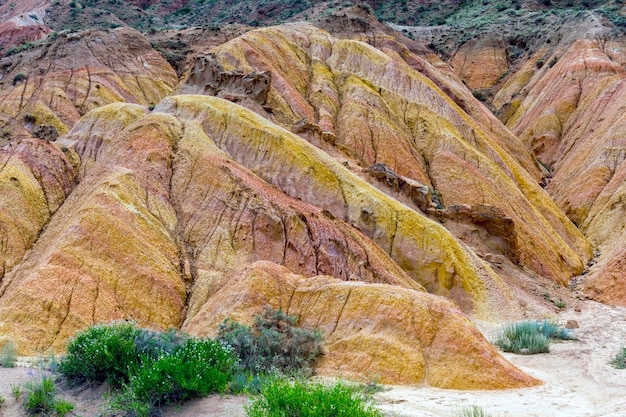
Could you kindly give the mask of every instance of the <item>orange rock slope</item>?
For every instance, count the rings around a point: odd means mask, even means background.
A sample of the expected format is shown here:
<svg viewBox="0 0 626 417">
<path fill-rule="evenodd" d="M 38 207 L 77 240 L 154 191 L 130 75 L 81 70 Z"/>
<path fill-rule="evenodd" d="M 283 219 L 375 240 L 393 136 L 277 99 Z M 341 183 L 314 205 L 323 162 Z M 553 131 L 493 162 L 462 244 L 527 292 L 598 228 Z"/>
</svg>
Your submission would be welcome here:
<svg viewBox="0 0 626 417">
<path fill-rule="evenodd" d="M 171 91 L 177 81 L 176 74 L 169 64 L 156 52 L 139 32 L 128 28 L 120 28 L 109 31 L 94 31 L 78 33 L 64 33 L 52 35 L 40 44 L 33 46 L 18 54 L 0 59 L 0 116 L 0 144 L 32 135 L 50 140 L 67 133 L 83 114 L 96 107 L 115 102 L 129 102 L 147 105 L 154 104 Z"/>
<path fill-rule="evenodd" d="M 319 368 L 322 374 L 363 377 L 362 362 L 348 361 L 349 356 L 369 358 L 369 371 L 379 373 L 384 381 L 423 382 L 450 388 L 501 388 L 536 384 L 502 358 L 452 303 L 424 292 L 381 248 L 332 213 L 296 199 L 275 188 L 231 157 L 251 139 L 258 145 L 258 152 L 249 154 L 255 168 L 272 163 L 255 157 L 264 154 L 289 170 L 296 155 L 306 162 L 312 193 L 324 183 L 329 202 L 342 192 L 348 202 L 358 198 L 388 212 L 403 210 L 406 218 L 396 228 L 440 233 L 439 242 L 448 242 L 450 252 L 447 262 L 464 274 L 476 274 L 468 255 L 444 229 L 380 193 L 298 137 L 243 108 L 215 97 L 188 96 L 168 98 L 152 113 L 137 105 L 113 104 L 90 112 L 59 144 L 76 150 L 81 159 L 80 181 L 64 204 L 59 208 L 27 258 L 4 277 L 0 291 L 0 333 L 16 341 L 23 352 L 32 352 L 53 346 L 61 350 L 71 334 L 92 323 L 125 318 L 161 328 L 181 326 L 192 334 L 208 334 L 225 315 L 249 319 L 254 310 L 273 304 L 300 315 L 302 323 L 319 326 L 325 335 L 327 354 Z M 300 173 L 284 177 L 295 186 Z M 287 304 L 290 288 L 300 293 Z M 446 358 L 456 356 L 460 359 L 452 366 Z M 214 307 L 224 310 L 221 316 L 210 312 Z M 225 300 L 235 296 L 242 304 Z M 318 274 L 334 275 L 307 279 Z M 245 279 L 250 274 L 261 279 Z"/>
<path fill-rule="evenodd" d="M 624 62 L 626 63 L 625 44 L 622 39 L 614 37 L 610 28 L 602 27 L 596 18 L 588 32 L 581 31 L 578 39 L 566 39 L 551 49 L 549 57 L 551 65 L 532 77 L 524 87 L 526 94 L 507 123 L 531 147 L 550 170 L 548 175 L 551 179 L 547 189 L 564 211 L 581 229 L 600 254 L 597 265 L 592 267 L 584 284 L 588 295 L 600 301 L 625 305 L 626 271 L 623 260 L 626 249 L 624 230 L 623 203 L 626 150 L 626 143 L 623 138 L 626 127 L 623 104 L 626 97 Z"/>
<path fill-rule="evenodd" d="M 335 39 L 327 33 L 311 26 L 296 24 L 251 32 L 212 50 L 225 71 L 239 71 L 243 74 L 267 72 L 271 75 L 271 86 L 263 105 L 235 94 L 230 98 L 248 106 L 269 119 L 295 132 L 357 172 L 379 162 L 398 175 L 435 189 L 441 195 L 444 206 L 481 204 L 494 207 L 512 219 L 517 237 L 514 257 L 519 264 L 562 283 L 583 270 L 582 258 L 589 258 L 589 246 L 584 238 L 538 185 L 539 172 L 530 155 L 510 132 L 495 120 L 476 110 L 466 112 L 443 92 L 443 87 L 466 108 L 483 108 L 474 98 L 457 94 L 461 89 L 423 60 L 419 59 L 391 39 L 377 41 L 380 50 L 361 42 Z M 197 64 L 178 92 L 204 92 L 205 85 L 196 83 L 203 66 Z M 480 255 L 487 256 L 490 248 L 475 248 Z M 307 195 L 297 195 L 306 201 Z M 403 264 L 399 253 L 397 262 Z M 427 78 L 420 70 L 432 77 Z"/>
</svg>

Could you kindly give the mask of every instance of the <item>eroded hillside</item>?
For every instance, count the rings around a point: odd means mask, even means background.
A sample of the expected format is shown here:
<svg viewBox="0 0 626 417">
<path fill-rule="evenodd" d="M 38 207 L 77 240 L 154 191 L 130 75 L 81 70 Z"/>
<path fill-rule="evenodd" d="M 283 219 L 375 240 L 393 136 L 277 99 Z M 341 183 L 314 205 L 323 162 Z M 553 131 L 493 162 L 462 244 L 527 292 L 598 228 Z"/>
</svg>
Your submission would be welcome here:
<svg viewBox="0 0 626 417">
<path fill-rule="evenodd" d="M 579 18 L 587 33 L 552 38 L 514 66 L 506 60 L 506 44 L 477 40 L 494 59 L 480 76 L 480 57 L 470 44 L 445 62 L 430 49 L 379 22 L 367 7 L 351 7 L 316 20 L 253 30 L 243 27 L 226 32 L 198 29 L 156 34 L 152 46 L 141 33 L 129 28 L 56 34 L 0 60 L 0 122 L 4 128 L 0 158 L 0 216 L 2 273 L 0 287 L 0 339 L 16 341 L 22 354 L 62 348 L 76 331 L 96 322 L 128 320 L 163 329 L 174 326 L 196 335 L 213 335 L 226 316 L 248 322 L 267 305 L 298 315 L 302 323 L 322 329 L 326 352 L 317 369 L 322 374 L 360 378 L 375 374 L 388 383 L 424 383 L 443 388 L 486 389 L 528 386 L 538 383 L 504 360 L 469 319 L 496 321 L 550 315 L 555 308 L 543 298 L 546 284 L 563 291 L 584 273 L 596 247 L 602 254 L 585 283 L 589 295 L 611 302 L 622 300 L 614 289 L 623 285 L 622 184 L 626 174 L 619 140 L 622 45 L 613 25 L 591 13 Z M 178 75 L 161 54 L 170 38 L 182 44 Z M 474 84 L 493 89 L 498 118 L 475 97 Z M 498 67 L 498 50 L 507 66 Z"/>
</svg>

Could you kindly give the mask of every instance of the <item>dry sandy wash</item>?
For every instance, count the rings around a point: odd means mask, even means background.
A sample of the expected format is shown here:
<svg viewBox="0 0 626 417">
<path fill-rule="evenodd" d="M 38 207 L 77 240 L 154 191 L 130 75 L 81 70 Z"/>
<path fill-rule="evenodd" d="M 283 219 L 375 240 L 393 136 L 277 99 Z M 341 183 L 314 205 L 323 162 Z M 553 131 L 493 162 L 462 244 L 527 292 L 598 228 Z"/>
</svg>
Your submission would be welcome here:
<svg viewBox="0 0 626 417">
<path fill-rule="evenodd" d="M 608 362 L 626 340 L 626 308 L 608 306 L 591 301 L 583 302 L 581 312 L 568 311 L 559 317 L 559 323 L 574 318 L 581 327 L 575 331 L 579 340 L 552 344 L 550 353 L 530 356 L 505 354 L 506 358 L 529 374 L 543 381 L 543 385 L 532 388 L 491 391 L 469 391 L 447 390 L 423 386 L 385 386 L 385 390 L 375 396 L 377 405 L 388 417 L 454 417 L 466 406 L 474 405 L 479 406 L 492 417 L 561 417 L 622 417 L 626 408 L 626 370 L 615 370 Z M 211 397 L 172 407 L 164 413 L 164 417 L 193 417 L 198 416 L 229 417 L 245 417 L 243 408 L 247 400 L 244 396 Z M 12 398 L 11 385 L 22 384 L 38 376 L 37 371 L 24 368 L 0 369 L 0 393 L 7 401 L 1 410 L 4 417 L 15 417 L 25 415 L 21 403 Z M 99 416 L 103 411 L 103 388 L 76 390 L 61 389 L 59 395 L 77 404 L 74 415 Z M 497 327 L 489 323 L 481 328 L 490 339 L 497 333 Z"/>
</svg>

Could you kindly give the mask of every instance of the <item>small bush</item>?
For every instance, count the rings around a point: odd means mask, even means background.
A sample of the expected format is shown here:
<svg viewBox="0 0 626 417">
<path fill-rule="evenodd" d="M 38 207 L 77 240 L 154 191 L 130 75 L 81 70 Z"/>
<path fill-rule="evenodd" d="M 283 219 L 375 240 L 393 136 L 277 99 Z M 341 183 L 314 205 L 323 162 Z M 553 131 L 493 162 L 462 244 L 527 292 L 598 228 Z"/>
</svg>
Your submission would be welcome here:
<svg viewBox="0 0 626 417">
<path fill-rule="evenodd" d="M 1 394 L 0 396 L 0 408 L 4 405 L 5 401 L 4 397 Z"/>
<path fill-rule="evenodd" d="M 610 364 L 614 367 L 618 369 L 626 369 L 626 347 L 622 347 L 620 351 L 611 361 Z"/>
<path fill-rule="evenodd" d="M 134 339 L 135 347 L 135 352 L 139 355 L 145 355 L 150 358 L 155 360 L 164 355 L 170 354 L 186 340 L 189 337 L 173 329 L 171 329 L 166 332 L 162 332 L 146 329 L 139 329 Z"/>
<path fill-rule="evenodd" d="M 59 399 L 55 401 L 54 405 L 54 409 L 57 416 L 58 417 L 63 417 L 69 413 L 74 409 L 74 404 L 66 400 L 62 399 Z"/>
<path fill-rule="evenodd" d="M 10 368 L 14 367 L 17 360 L 16 348 L 16 344 L 11 341 L 7 341 L 2 347 L 0 351 L 0 366 Z"/>
<path fill-rule="evenodd" d="M 329 385 L 308 383 L 299 381 L 291 381 L 283 379 L 278 379 L 261 389 L 260 395 L 254 399 L 246 408 L 246 415 L 252 417 L 383 417 L 383 413 L 375 409 L 356 387 L 339 382 Z"/>
<path fill-rule="evenodd" d="M 13 77 L 13 81 L 12 82 L 14 86 L 23 81 L 27 78 L 26 77 L 23 73 L 18 73 Z"/>
<path fill-rule="evenodd" d="M 45 374 L 42 374 L 41 379 L 27 383 L 26 387 L 28 392 L 25 404 L 26 411 L 31 415 L 42 414 L 49 414 L 54 410 L 55 402 L 55 386 L 53 380 Z"/>
<path fill-rule="evenodd" d="M 81 332 L 69 342 L 66 355 L 59 365 L 60 372 L 70 383 L 74 385 L 86 382 L 93 383 L 100 383 L 107 381 L 114 387 L 118 387 L 129 380 L 130 375 L 134 373 L 140 366 L 140 355 L 135 350 L 135 337 L 139 334 L 139 330 L 131 323 L 113 323 L 106 325 L 95 325 Z"/>
<path fill-rule="evenodd" d="M 120 394 L 114 401 L 114 407 L 128 412 L 132 415 L 139 417 L 152 415 L 164 405 L 224 391 L 228 385 L 235 369 L 236 357 L 230 348 L 223 345 L 218 341 L 207 339 L 203 340 L 189 338 L 181 345 L 175 348 L 171 354 L 167 354 L 152 362 L 146 362 L 130 380 L 124 393 Z"/>
<path fill-rule="evenodd" d="M 218 338 L 232 347 L 238 356 L 243 369 L 255 374 L 266 372 L 279 372 L 287 374 L 311 374 L 314 361 L 322 354 L 321 343 L 322 339 L 319 331 L 306 329 L 298 327 L 296 318 L 281 311 L 267 308 L 262 315 L 256 316 L 254 325 L 250 327 L 228 319 L 219 326 Z"/>
<path fill-rule="evenodd" d="M 537 321 L 527 321 L 515 323 L 511 323 L 504 326 L 503 332 L 494 343 L 498 347 L 505 352 L 509 352 L 525 354 L 548 353 L 551 339 L 570 340 L 575 340 L 575 338 L 569 330 L 561 328 L 555 323 L 550 321 L 545 320 L 541 322 Z"/>
</svg>

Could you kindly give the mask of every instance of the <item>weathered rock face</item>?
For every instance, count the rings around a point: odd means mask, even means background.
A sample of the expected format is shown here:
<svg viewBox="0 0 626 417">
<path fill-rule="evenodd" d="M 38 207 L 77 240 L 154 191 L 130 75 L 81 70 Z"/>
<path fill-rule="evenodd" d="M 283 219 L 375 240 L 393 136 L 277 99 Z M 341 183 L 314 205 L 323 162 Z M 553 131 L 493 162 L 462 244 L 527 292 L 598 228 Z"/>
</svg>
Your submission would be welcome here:
<svg viewBox="0 0 626 417">
<path fill-rule="evenodd" d="M 626 92 L 623 65 L 626 61 L 624 40 L 611 34 L 610 28 L 602 27 L 598 19 L 588 23 L 589 27 L 578 34 L 579 39 L 565 38 L 562 42 L 543 54 L 546 64 L 526 81 L 524 98 L 515 105 L 507 123 L 536 154 L 539 159 L 550 169 L 548 191 L 563 210 L 581 229 L 601 254 L 584 283 L 588 294 L 597 300 L 626 305 L 622 290 L 626 282 L 626 274 L 622 260 L 624 252 L 622 186 L 624 181 L 623 162 L 626 158 L 626 143 L 623 138 L 626 127 L 623 115 L 623 103 Z"/>
<path fill-rule="evenodd" d="M 397 175 L 437 189 L 444 205 L 472 205 L 477 202 L 497 208 L 513 222 L 519 244 L 514 258 L 522 265 L 562 283 L 583 270 L 581 257 L 587 258 L 590 254 L 587 242 L 537 184 L 539 172 L 531 161 L 531 156 L 497 120 L 486 115 L 481 105 L 452 81 L 439 73 L 436 68 L 415 56 L 388 37 L 376 40 L 377 49 L 360 42 L 336 39 L 324 32 L 310 26 L 298 24 L 250 32 L 212 51 L 226 70 L 271 72 L 271 85 L 266 106 L 259 114 L 293 131 L 346 164 L 363 169 L 380 162 Z M 466 108 L 479 108 L 465 111 L 454 103 L 420 70 L 432 77 Z M 531 175 L 523 167 L 530 167 Z M 307 202 L 306 196 L 297 195 Z"/>
<path fill-rule="evenodd" d="M 147 105 L 154 104 L 171 91 L 177 82 L 176 74 L 167 62 L 156 52 L 139 32 L 125 27 L 110 31 L 97 31 L 74 34 L 61 34 L 51 37 L 41 45 L 29 49 L 19 54 L 0 59 L 0 127 L 4 136 L 0 139 L 1 143 L 31 136 L 39 126 L 51 126 L 60 135 L 66 134 L 82 115 L 97 107 L 114 102 L 129 102 Z"/>
<path fill-rule="evenodd" d="M 449 388 L 501 388 L 537 384 L 502 359 L 450 302 L 425 293 L 414 279 L 420 274 L 430 275 L 438 289 L 476 309 L 493 309 L 492 299 L 506 303 L 506 289 L 485 296 L 489 278 L 498 286 L 498 279 L 442 227 L 384 195 L 302 139 L 243 108 L 222 99 L 203 96 L 175 96 L 162 101 L 152 114 L 139 105 L 113 104 L 91 111 L 59 143 L 69 155 L 80 155 L 79 182 L 32 247 L 29 256 L 5 275 L 0 288 L 0 335 L 15 340 L 23 353 L 62 347 L 75 331 L 95 322 L 128 319 L 159 328 L 181 327 L 195 334 L 208 334 L 218 316 L 211 309 L 219 308 L 236 318 L 260 312 L 256 308 L 291 300 L 290 312 L 299 314 L 304 324 L 319 326 L 327 335 L 328 354 L 318 368 L 325 375 L 362 376 L 363 363 L 353 358 L 370 358 L 370 371 L 380 371 L 387 381 L 422 382 Z M 385 240 L 389 251 L 403 254 L 405 271 L 365 235 L 369 231 L 375 240 Z M 319 201 L 316 207 L 288 195 L 298 189 Z M 62 157 L 63 169 L 74 175 L 77 170 Z M 29 198 L 24 209 L 35 210 L 37 200 Z M 234 296 L 248 307 L 234 302 L 220 302 Z M 374 207 L 373 212 L 364 217 L 362 207 Z M 456 357 L 452 371 L 443 363 Z M 32 140 L 45 148 L 55 145 Z"/>
<path fill-rule="evenodd" d="M 499 80 L 501 76 L 507 72 L 508 68 L 507 46 L 502 38 L 491 36 L 484 36 L 464 43 L 449 61 L 455 71 L 471 90 L 477 90 L 485 89 L 494 86 Z"/>
<path fill-rule="evenodd" d="M 205 304 L 202 309 L 184 328 L 192 333 L 204 336 L 215 335 L 217 326 L 228 316 L 249 324 L 262 308 L 267 305 L 298 316 L 302 325 L 321 329 L 325 343 L 325 353 L 317 368 L 320 374 L 362 379 L 364 375 L 378 375 L 382 383 L 420 384 L 424 382 L 437 387 L 457 389 L 498 389 L 532 385 L 536 382 L 506 362 L 494 348 L 450 302 L 426 293 L 385 285 L 343 282 L 328 276 L 305 278 L 273 263 L 257 262 L 238 273 Z"/>
<path fill-rule="evenodd" d="M 61 205 L 72 190 L 77 172 L 77 157 L 70 151 L 62 152 L 59 148 L 44 141 L 36 139 L 29 139 L 9 146 L 0 150 L 0 232 L 3 242 L 0 246 L 0 279 L 8 272 L 21 262 L 26 252 L 36 240 L 40 232 Z"/>
</svg>

